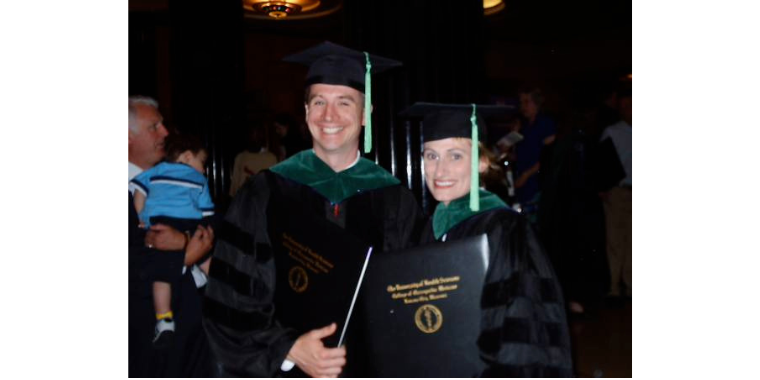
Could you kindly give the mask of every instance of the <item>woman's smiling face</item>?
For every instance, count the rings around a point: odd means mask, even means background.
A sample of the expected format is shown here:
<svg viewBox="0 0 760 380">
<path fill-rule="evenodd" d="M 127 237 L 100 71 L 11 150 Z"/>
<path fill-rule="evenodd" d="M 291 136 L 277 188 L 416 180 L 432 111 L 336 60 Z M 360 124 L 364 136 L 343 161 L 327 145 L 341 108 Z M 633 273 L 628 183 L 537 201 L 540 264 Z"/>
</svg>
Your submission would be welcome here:
<svg viewBox="0 0 760 380">
<path fill-rule="evenodd" d="M 435 199 L 447 206 L 452 201 L 467 195 L 470 191 L 471 173 L 471 140 L 466 138 L 447 138 L 439 140 L 424 143 L 423 159 L 426 184 Z"/>
</svg>

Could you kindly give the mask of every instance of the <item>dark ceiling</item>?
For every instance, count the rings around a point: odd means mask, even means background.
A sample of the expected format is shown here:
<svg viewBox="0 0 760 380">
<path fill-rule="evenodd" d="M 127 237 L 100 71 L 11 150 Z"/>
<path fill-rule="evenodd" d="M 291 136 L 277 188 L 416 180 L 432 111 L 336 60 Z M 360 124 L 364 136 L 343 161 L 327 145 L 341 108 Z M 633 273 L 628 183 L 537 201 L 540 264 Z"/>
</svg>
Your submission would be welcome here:
<svg viewBox="0 0 760 380">
<path fill-rule="evenodd" d="M 489 33 L 488 38 L 502 41 L 527 42 L 547 45 L 581 41 L 618 40 L 630 41 L 632 34 L 632 1 L 603 1 L 599 0 L 583 1 L 529 0 L 508 0 L 506 10 L 487 18 L 486 28 Z"/>
<path fill-rule="evenodd" d="M 597 89 L 603 86 L 598 84 L 631 72 L 632 68 L 632 1 L 606 1 L 506 0 L 505 10 L 485 18 L 482 33 L 485 64 L 484 90 L 488 93 L 513 93 L 520 84 L 530 81 L 545 87 L 565 87 L 575 93 L 594 83 Z M 297 45 L 294 41 L 306 40 L 310 41 L 327 40 L 339 41 L 357 31 L 349 30 L 351 23 L 346 18 L 345 6 L 355 4 L 344 1 L 344 9 L 322 18 L 302 20 L 268 20 L 245 18 L 243 29 L 251 41 L 274 40 Z M 177 0 L 129 0 L 130 27 L 148 24 L 171 27 L 170 7 L 185 4 Z M 429 0 L 382 1 L 375 7 L 409 5 L 399 11 L 399 19 L 414 20 L 407 12 L 421 12 L 438 2 Z M 450 12 L 457 12 L 457 7 L 448 7 Z M 455 32 L 458 26 L 452 24 L 452 28 Z"/>
<path fill-rule="evenodd" d="M 581 1 L 533 0 L 506 0 L 505 9 L 494 15 L 486 17 L 485 29 L 487 33 L 486 38 L 492 40 L 547 45 L 599 41 L 630 41 L 632 36 L 632 1 L 607 1 L 597 0 Z M 252 29 L 292 34 L 304 33 L 313 38 L 314 28 L 321 29 L 341 28 L 342 19 L 339 13 L 316 20 L 288 21 L 270 21 L 246 19 Z M 151 13 L 155 16 L 168 13 L 170 0 L 129 0 L 129 11 L 133 14 Z"/>
</svg>

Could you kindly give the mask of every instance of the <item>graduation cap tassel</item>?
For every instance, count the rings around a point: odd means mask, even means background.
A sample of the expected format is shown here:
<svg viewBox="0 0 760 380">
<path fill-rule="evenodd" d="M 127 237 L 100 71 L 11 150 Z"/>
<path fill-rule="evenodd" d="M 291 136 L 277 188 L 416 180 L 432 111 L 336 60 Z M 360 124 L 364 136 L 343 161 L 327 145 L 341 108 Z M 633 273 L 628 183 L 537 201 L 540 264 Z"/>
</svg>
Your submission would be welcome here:
<svg viewBox="0 0 760 380">
<path fill-rule="evenodd" d="M 479 173 L 478 169 L 479 165 L 478 142 L 479 141 L 477 120 L 476 111 L 476 105 L 472 103 L 472 114 L 470 118 L 471 124 L 471 137 L 472 141 L 471 148 L 471 175 L 470 198 L 470 207 L 471 211 L 479 211 Z"/>
<path fill-rule="evenodd" d="M 364 144 L 364 152 L 369 153 L 372 148 L 372 131 L 371 108 L 372 103 L 371 96 L 371 68 L 372 66 L 368 52 L 364 52 L 366 59 L 365 88 L 364 118 L 365 119 Z"/>
</svg>

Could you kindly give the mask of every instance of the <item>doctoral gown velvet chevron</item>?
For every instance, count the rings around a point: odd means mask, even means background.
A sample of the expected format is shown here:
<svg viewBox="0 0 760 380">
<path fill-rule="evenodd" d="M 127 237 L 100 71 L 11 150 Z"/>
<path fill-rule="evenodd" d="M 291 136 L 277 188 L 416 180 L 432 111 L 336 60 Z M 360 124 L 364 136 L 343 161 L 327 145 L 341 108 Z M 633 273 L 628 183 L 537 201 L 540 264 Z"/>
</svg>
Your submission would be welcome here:
<svg viewBox="0 0 760 380">
<path fill-rule="evenodd" d="M 234 199 L 225 218 L 224 231 L 219 232 L 210 272 L 210 277 L 206 294 L 204 326 L 208 334 L 212 348 L 228 375 L 259 377 L 292 376 L 294 372 L 283 373 L 280 368 L 295 340 L 301 333 L 282 323 L 276 317 L 273 300 L 275 289 L 275 269 L 268 226 L 275 215 L 293 207 L 335 223 L 349 233 L 373 246 L 373 254 L 404 248 L 417 241 L 423 225 L 421 211 L 410 191 L 372 162 L 371 167 L 361 159 L 353 171 L 343 174 L 331 172 L 323 163 L 314 161 L 310 151 L 289 159 L 288 167 L 261 172 L 244 185 Z M 350 347 L 361 347 L 349 340 L 346 372 L 362 361 Z M 323 184 L 337 179 L 342 183 L 339 190 Z M 383 177 L 384 184 L 372 180 Z"/>
<path fill-rule="evenodd" d="M 485 210 L 465 218 L 446 230 L 440 239 L 436 239 L 432 219 L 423 233 L 423 243 L 443 239 L 450 241 L 486 233 L 489 241 L 490 257 L 481 303 L 481 332 L 477 342 L 486 368 L 481 375 L 485 377 L 569 377 L 573 376 L 569 334 L 561 289 L 552 267 L 528 222 L 524 217 L 505 206 Z M 456 210 L 459 203 L 469 202 L 469 196 L 450 202 L 448 209 Z"/>
</svg>

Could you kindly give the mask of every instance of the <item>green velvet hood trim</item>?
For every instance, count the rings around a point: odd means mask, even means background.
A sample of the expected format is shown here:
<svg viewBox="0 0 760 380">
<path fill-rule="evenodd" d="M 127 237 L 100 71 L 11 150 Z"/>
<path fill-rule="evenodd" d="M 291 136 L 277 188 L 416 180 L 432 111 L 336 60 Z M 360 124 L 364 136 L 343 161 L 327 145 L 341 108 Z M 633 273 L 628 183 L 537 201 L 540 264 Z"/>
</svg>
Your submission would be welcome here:
<svg viewBox="0 0 760 380">
<path fill-rule="evenodd" d="M 448 231 L 462 221 L 472 216 L 495 208 L 504 207 L 508 207 L 498 196 L 485 190 L 479 189 L 480 202 L 479 200 L 480 207 L 479 211 L 475 212 L 470 209 L 470 203 L 469 193 L 451 202 L 446 207 L 441 201 L 436 208 L 433 217 L 433 231 L 436 239 L 439 239 Z"/>
<path fill-rule="evenodd" d="M 373 190 L 399 184 L 399 180 L 372 161 L 362 158 L 352 167 L 343 171 L 336 173 L 329 166 L 316 156 L 313 150 L 305 150 L 270 168 L 271 171 L 286 178 L 312 188 L 329 200 L 333 204 L 339 203 L 362 191 Z"/>
</svg>

